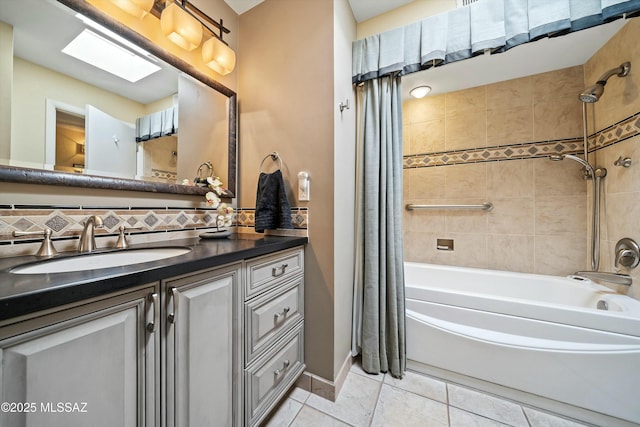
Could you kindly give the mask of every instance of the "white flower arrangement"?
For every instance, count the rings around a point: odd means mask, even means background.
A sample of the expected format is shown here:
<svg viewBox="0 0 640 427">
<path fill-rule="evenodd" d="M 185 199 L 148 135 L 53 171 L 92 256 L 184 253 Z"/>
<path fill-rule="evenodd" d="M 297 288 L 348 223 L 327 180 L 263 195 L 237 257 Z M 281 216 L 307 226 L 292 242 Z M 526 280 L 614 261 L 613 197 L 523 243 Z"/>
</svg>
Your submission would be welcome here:
<svg viewBox="0 0 640 427">
<path fill-rule="evenodd" d="M 207 184 L 213 191 L 210 191 L 205 194 L 206 204 L 211 207 L 216 208 L 220 205 L 221 200 L 219 196 L 223 194 L 225 190 L 219 177 L 212 176 L 206 178 Z"/>
<path fill-rule="evenodd" d="M 233 225 L 233 217 L 234 209 L 226 204 L 227 203 L 223 203 L 218 206 L 217 210 L 218 216 L 217 215 L 216 225 L 219 231 L 224 228 Z"/>
</svg>

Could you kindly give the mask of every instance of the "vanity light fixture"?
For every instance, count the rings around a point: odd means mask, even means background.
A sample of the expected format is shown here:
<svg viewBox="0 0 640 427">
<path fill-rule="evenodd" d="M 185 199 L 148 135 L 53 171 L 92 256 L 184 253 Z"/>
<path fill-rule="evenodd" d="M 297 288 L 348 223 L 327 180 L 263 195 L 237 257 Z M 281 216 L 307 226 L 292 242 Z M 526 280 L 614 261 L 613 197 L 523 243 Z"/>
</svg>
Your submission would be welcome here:
<svg viewBox="0 0 640 427">
<path fill-rule="evenodd" d="M 413 97 L 419 99 L 424 97 L 431 91 L 431 87 L 430 86 L 422 85 L 423 86 L 418 86 L 410 90 L 409 94 Z"/>
<path fill-rule="evenodd" d="M 205 42 L 202 47 L 202 57 L 206 65 L 221 75 L 229 74 L 234 69 L 236 60 L 235 52 L 223 41 L 214 35 L 214 36 Z"/>
<path fill-rule="evenodd" d="M 203 33 L 203 27 L 198 19 L 196 18 L 184 8 L 184 3 L 181 5 L 175 2 L 170 2 L 162 12 L 160 22 L 162 31 L 165 36 L 174 43 L 187 51 L 191 51 L 197 48 L 201 44 Z"/>
<path fill-rule="evenodd" d="M 112 3 L 117 6 L 124 11 L 137 18 L 142 19 L 148 14 L 153 7 L 154 3 L 154 0 L 111 0 Z"/>
<path fill-rule="evenodd" d="M 218 23 L 186 0 L 168 0 L 167 5 L 161 14 L 161 28 L 164 34 L 173 42 L 186 50 L 192 51 L 198 47 L 202 41 L 203 35 L 203 30 L 207 30 L 213 36 L 202 44 L 202 59 L 206 65 L 221 75 L 226 75 L 235 69 L 236 57 L 235 53 L 223 39 L 223 35 L 231 31 L 224 26 L 222 18 Z M 211 30 L 210 26 L 215 28 L 220 31 Z"/>
</svg>

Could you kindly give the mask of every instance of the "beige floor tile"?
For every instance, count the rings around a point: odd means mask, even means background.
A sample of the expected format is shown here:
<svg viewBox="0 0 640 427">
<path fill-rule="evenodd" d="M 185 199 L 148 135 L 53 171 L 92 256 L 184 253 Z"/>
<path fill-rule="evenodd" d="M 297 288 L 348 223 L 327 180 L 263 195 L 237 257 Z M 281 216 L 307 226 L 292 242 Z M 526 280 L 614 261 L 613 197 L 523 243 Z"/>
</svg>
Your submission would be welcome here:
<svg viewBox="0 0 640 427">
<path fill-rule="evenodd" d="M 304 404 L 311 393 L 310 392 L 299 387 L 294 387 L 290 392 L 288 397 L 294 400 L 298 401 Z"/>
<path fill-rule="evenodd" d="M 370 374 L 363 370 L 360 364 L 361 363 L 355 363 L 350 367 L 350 372 L 360 375 L 361 375 L 367 378 L 375 380 L 381 382 L 385 379 L 386 374 Z"/>
<path fill-rule="evenodd" d="M 415 373 L 407 371 L 401 380 L 394 378 L 389 375 L 385 377 L 384 382 L 385 384 L 411 392 L 430 399 L 445 403 L 447 402 L 446 389 L 446 385 L 444 382 Z"/>
<path fill-rule="evenodd" d="M 502 427 L 507 425 L 505 424 L 456 408 L 450 406 L 449 411 L 450 427 Z"/>
<path fill-rule="evenodd" d="M 371 420 L 380 389 L 381 382 L 353 373 L 349 373 L 341 391 L 335 403 L 314 394 L 310 395 L 306 402 L 307 405 L 343 421 L 355 426 L 368 426 Z"/>
<path fill-rule="evenodd" d="M 569 420 L 536 410 L 531 408 L 523 407 L 523 409 L 529 422 L 532 427 L 577 427 L 584 426 L 584 424 L 579 423 Z"/>
<path fill-rule="evenodd" d="M 436 426 L 443 426 L 448 427 L 448 417 L 446 404 L 434 401 L 400 389 L 383 384 L 382 388 L 371 426 L 377 427 Z"/>
<path fill-rule="evenodd" d="M 288 398 L 284 400 L 284 401 L 270 417 L 265 426 L 270 427 L 285 427 L 289 426 L 296 416 L 299 413 L 303 406 L 301 402 Z"/>
<path fill-rule="evenodd" d="M 350 426 L 324 413 L 305 405 L 300 411 L 290 426 L 293 427 L 347 427 Z"/>
<path fill-rule="evenodd" d="M 520 406 L 511 402 L 487 395 L 468 389 L 449 384 L 448 389 L 449 404 L 454 407 L 500 422 L 517 427 L 530 427 Z"/>
</svg>

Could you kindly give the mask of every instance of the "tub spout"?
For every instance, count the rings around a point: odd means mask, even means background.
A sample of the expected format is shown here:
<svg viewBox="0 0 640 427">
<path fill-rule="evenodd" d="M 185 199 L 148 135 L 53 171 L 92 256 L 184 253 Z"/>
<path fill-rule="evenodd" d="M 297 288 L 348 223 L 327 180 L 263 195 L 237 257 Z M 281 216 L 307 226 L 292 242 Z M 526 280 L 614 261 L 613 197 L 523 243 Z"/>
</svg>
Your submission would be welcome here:
<svg viewBox="0 0 640 427">
<path fill-rule="evenodd" d="M 624 274 L 606 272 L 590 271 L 578 271 L 574 273 L 574 276 L 577 276 L 589 279 L 597 280 L 615 284 L 630 286 L 632 283 L 632 278 L 630 275 Z"/>
</svg>

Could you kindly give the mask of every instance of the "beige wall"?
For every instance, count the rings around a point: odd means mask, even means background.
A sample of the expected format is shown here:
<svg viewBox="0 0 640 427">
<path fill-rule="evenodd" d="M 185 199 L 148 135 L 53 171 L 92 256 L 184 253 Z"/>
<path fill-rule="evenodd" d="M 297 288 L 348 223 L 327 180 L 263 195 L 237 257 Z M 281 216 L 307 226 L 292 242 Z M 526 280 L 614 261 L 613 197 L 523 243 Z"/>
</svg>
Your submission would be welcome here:
<svg viewBox="0 0 640 427">
<path fill-rule="evenodd" d="M 14 58 L 14 69 L 11 138 L 11 160 L 24 162 L 42 166 L 44 162 L 45 111 L 46 99 L 51 99 L 83 109 L 88 103 L 113 116 L 128 123 L 135 123 L 136 118 L 145 114 L 145 109 L 144 105 L 114 94 L 19 58 Z"/>
<path fill-rule="evenodd" d="M 334 94 L 332 77 L 334 72 L 333 53 L 334 36 L 333 0 L 302 2 L 296 0 L 268 0 L 240 16 L 240 51 L 238 81 L 239 88 L 240 140 L 239 207 L 255 207 L 256 188 L 261 161 L 268 152 L 277 151 L 283 158 L 283 174 L 289 190 L 288 197 L 292 206 L 309 207 L 309 244 L 305 253 L 306 278 L 305 283 L 305 359 L 309 372 L 331 380 L 334 376 L 334 265 Z M 311 179 L 311 202 L 297 201 L 297 174 L 300 170 L 309 172 Z"/>
<path fill-rule="evenodd" d="M 474 163 L 404 169 L 404 203 L 431 204 L 474 204 L 489 201 L 495 205 L 493 211 L 404 211 L 405 260 L 431 263 L 563 275 L 587 268 L 587 187 L 581 176 L 579 164 L 572 162 L 552 162 L 545 158 Z M 581 132 L 581 105 L 576 95 L 582 90 L 583 74 L 581 66 L 406 102 L 403 109 L 405 155 L 423 153 L 445 152 L 578 137 Z M 454 251 L 449 252 L 436 249 L 436 238 L 454 239 Z"/>
<path fill-rule="evenodd" d="M 350 353 L 353 291 L 354 261 L 355 173 L 355 105 L 351 80 L 351 44 L 355 37 L 355 21 L 348 0 L 334 0 L 334 24 L 335 28 L 334 39 L 334 135 L 334 197 L 335 201 L 333 214 L 334 222 L 334 254 L 335 264 L 334 307 L 335 313 L 334 336 L 335 347 L 334 354 L 334 379 L 338 376 L 339 370 Z M 341 112 L 337 105 L 348 101 L 352 107 Z"/>
<path fill-rule="evenodd" d="M 0 141 L 10 141 L 11 135 L 11 110 L 13 71 L 13 31 L 12 27 L 0 21 Z M 10 156 L 10 145 L 0 143 L 0 163 L 6 163 Z"/>
<path fill-rule="evenodd" d="M 604 195 L 602 204 L 601 255 L 601 271 L 614 271 L 615 246 L 618 240 L 624 237 L 629 237 L 640 243 L 640 156 L 640 135 L 630 139 L 610 145 L 590 155 L 590 161 L 600 167 L 606 168 L 608 173 L 604 181 Z M 619 33 L 615 36 L 589 60 L 585 64 L 585 87 L 590 86 L 604 73 L 626 61 L 630 61 L 632 65 L 630 74 L 624 78 L 613 77 L 609 79 L 602 97 L 598 102 L 589 106 L 588 115 L 592 129 L 601 130 L 640 112 L 640 54 L 640 19 L 631 19 Z M 635 282 L 631 289 L 621 286 L 617 289 L 640 300 L 640 267 L 633 270 L 622 268 L 620 272 L 632 274 Z M 631 158 L 633 163 L 630 168 L 614 166 L 613 162 L 621 156 Z M 630 128 L 640 131 L 640 122 Z M 637 118 L 631 122 L 637 123 Z"/>
</svg>

